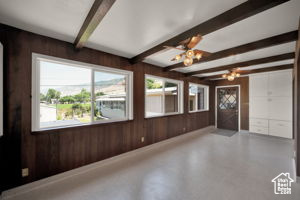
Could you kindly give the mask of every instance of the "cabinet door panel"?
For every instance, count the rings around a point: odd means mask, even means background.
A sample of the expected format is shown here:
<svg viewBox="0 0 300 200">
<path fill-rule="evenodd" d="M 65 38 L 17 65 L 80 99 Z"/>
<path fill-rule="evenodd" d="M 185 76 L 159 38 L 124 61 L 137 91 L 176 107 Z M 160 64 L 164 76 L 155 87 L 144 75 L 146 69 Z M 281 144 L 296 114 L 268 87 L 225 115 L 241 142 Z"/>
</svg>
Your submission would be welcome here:
<svg viewBox="0 0 300 200">
<path fill-rule="evenodd" d="M 249 92 L 251 97 L 260 96 L 267 96 L 268 88 L 268 75 L 266 74 L 261 74 L 263 75 L 258 75 L 250 76 L 249 81 Z"/>
<path fill-rule="evenodd" d="M 276 72 L 276 73 L 269 74 L 269 88 L 268 95 L 271 96 L 292 96 L 292 74 L 290 71 L 287 71 L 283 72 L 279 72 L 281 73 Z"/>
<path fill-rule="evenodd" d="M 250 126 L 255 126 L 264 127 L 268 127 L 268 119 L 262 119 L 254 118 L 250 118 Z"/>
<path fill-rule="evenodd" d="M 260 118 L 267 119 L 268 117 L 268 98 L 266 97 L 251 97 L 250 100 L 249 108 L 250 110 L 250 117 L 253 118 Z"/>
<path fill-rule="evenodd" d="M 249 131 L 253 133 L 257 133 L 261 134 L 268 135 L 268 127 L 264 127 L 254 126 L 250 126 Z"/>
<path fill-rule="evenodd" d="M 270 97 L 268 98 L 269 108 L 269 119 L 280 120 L 285 120 L 289 121 L 292 120 L 292 97 Z"/>
<path fill-rule="evenodd" d="M 281 137 L 288 138 L 292 138 L 292 122 L 280 121 L 274 120 L 270 120 L 269 123 L 269 135 L 271 135 Z"/>
</svg>

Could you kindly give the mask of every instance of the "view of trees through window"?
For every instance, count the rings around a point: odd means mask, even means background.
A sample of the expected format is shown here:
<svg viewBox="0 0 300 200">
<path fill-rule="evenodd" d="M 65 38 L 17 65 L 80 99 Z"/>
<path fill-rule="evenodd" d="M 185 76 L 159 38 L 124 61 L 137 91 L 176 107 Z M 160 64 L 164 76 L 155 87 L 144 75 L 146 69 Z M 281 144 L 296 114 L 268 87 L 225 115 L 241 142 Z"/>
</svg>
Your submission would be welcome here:
<svg viewBox="0 0 300 200">
<path fill-rule="evenodd" d="M 89 123 L 93 121 L 117 119 L 122 119 L 126 117 L 126 76 L 113 73 L 100 72 L 96 71 L 93 73 L 94 79 L 94 91 L 92 91 L 92 69 L 71 66 L 52 62 L 40 61 L 40 128 L 45 128 L 50 127 L 72 125 L 85 123 Z M 92 92 L 94 99 L 92 102 Z"/>
</svg>

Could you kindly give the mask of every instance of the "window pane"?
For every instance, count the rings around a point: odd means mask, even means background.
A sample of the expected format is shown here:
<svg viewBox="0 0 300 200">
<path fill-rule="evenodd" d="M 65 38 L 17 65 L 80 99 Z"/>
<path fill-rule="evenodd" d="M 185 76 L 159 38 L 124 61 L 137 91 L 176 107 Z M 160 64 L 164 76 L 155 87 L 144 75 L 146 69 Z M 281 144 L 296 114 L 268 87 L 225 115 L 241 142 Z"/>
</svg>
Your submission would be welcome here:
<svg viewBox="0 0 300 200">
<path fill-rule="evenodd" d="M 91 118 L 91 70 L 77 67 L 45 61 L 40 61 L 40 128 L 63 126 L 86 123 L 90 122 Z"/>
<path fill-rule="evenodd" d="M 145 82 L 146 86 L 146 110 L 146 116 L 152 116 L 159 115 L 163 114 L 163 84 L 162 80 L 158 79 L 148 78 L 147 77 Z"/>
<path fill-rule="evenodd" d="M 190 85 L 189 88 L 189 111 L 196 111 L 196 101 L 197 91 L 198 87 L 194 85 Z"/>
<path fill-rule="evenodd" d="M 207 103 L 208 88 L 207 86 L 203 86 L 194 84 L 190 84 L 189 87 L 189 111 L 195 111 L 208 110 L 208 101 Z"/>
<path fill-rule="evenodd" d="M 95 72 L 95 82 L 94 86 L 95 90 L 95 103 L 94 116 L 94 120 L 98 121 L 105 120 L 114 120 L 123 119 L 127 117 L 126 110 L 126 76 L 113 73 L 101 72 Z"/>
<path fill-rule="evenodd" d="M 205 104 L 204 99 L 204 94 L 205 96 L 204 92 L 206 92 L 203 90 L 206 90 L 202 87 L 198 87 L 198 91 L 197 95 L 198 99 L 197 97 L 198 104 L 198 108 L 196 109 L 201 110 L 205 109 L 204 106 L 204 102 Z"/>
<path fill-rule="evenodd" d="M 175 83 L 165 82 L 165 112 L 168 113 L 178 112 L 178 84 Z"/>
</svg>

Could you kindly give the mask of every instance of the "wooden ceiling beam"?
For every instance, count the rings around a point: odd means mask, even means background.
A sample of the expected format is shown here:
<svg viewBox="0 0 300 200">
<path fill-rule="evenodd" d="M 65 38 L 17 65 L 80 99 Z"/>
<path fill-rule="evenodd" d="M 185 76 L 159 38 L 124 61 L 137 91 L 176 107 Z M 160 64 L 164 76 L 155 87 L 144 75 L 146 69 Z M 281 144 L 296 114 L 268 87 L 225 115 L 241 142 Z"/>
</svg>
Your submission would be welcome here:
<svg viewBox="0 0 300 200">
<path fill-rule="evenodd" d="M 278 45 L 294 41 L 296 41 L 298 37 L 298 31 L 296 30 L 294 31 L 293 31 L 282 34 L 268 38 L 245 44 L 235 47 L 223 50 L 213 53 L 210 56 L 202 58 L 199 61 L 195 58 L 193 64 L 198 64 L 206 62 L 224 58 L 231 56 L 248 52 L 261 49 Z M 182 62 L 176 64 L 165 67 L 164 70 L 167 71 L 173 70 L 177 68 L 185 67 L 183 63 Z"/>
<path fill-rule="evenodd" d="M 87 41 L 96 28 L 108 12 L 116 0 L 95 0 L 83 24 L 75 40 L 74 44 L 76 49 L 79 49 L 84 47 L 84 45 Z"/>
<path fill-rule="evenodd" d="M 292 69 L 294 65 L 292 64 L 284 64 L 286 65 L 281 65 L 272 67 L 268 67 L 259 69 L 247 70 L 243 72 L 238 72 L 242 75 L 247 75 L 255 73 L 259 73 L 275 71 L 290 69 Z M 220 78 L 222 78 L 222 74 L 218 75 L 216 75 L 204 77 L 200 77 L 201 80 L 210 80 Z"/>
<path fill-rule="evenodd" d="M 179 43 L 198 34 L 202 36 L 206 35 L 213 32 L 240 21 L 257 14 L 271 8 L 286 2 L 290 0 L 249 0 L 225 12 L 202 23 L 184 32 L 179 34 L 172 38 L 157 45 L 153 47 L 130 59 L 132 64 L 143 61 L 147 57 L 161 51 L 165 49 L 164 46 L 178 46 Z"/>
<path fill-rule="evenodd" d="M 191 76 L 199 74 L 207 73 L 211 73 L 219 71 L 230 70 L 234 68 L 238 68 L 247 67 L 252 65 L 256 65 L 274 62 L 286 60 L 295 58 L 295 53 L 293 52 L 290 53 L 282 54 L 274 56 L 267 57 L 253 60 L 242 62 L 226 65 L 201 70 L 195 71 L 188 73 L 186 73 L 186 76 Z"/>
</svg>

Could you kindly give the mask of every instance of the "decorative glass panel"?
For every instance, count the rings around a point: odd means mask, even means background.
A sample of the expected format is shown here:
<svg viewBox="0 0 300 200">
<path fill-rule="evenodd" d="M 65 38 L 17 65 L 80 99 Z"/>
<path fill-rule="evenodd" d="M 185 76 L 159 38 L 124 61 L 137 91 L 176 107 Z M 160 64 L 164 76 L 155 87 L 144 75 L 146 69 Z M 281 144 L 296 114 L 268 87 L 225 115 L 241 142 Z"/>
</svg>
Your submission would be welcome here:
<svg viewBox="0 0 300 200">
<path fill-rule="evenodd" d="M 231 109 L 236 109 L 237 103 L 236 89 L 226 88 L 221 88 L 223 89 L 219 89 L 219 108 L 224 110 Z"/>
</svg>

